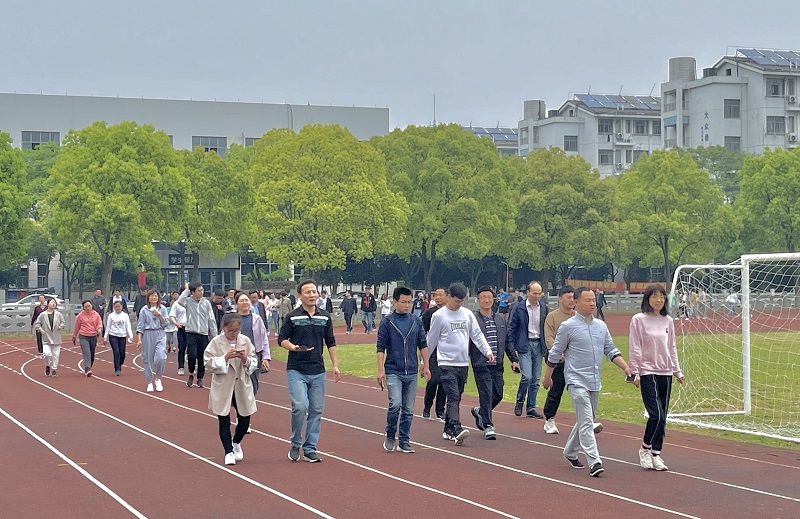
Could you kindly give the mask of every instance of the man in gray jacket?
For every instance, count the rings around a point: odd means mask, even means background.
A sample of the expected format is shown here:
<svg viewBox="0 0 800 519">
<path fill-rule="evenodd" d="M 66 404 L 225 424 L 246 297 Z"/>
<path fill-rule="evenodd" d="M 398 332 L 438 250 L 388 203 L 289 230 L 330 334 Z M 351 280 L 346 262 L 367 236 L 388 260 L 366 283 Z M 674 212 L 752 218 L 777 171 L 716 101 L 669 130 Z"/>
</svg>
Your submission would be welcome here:
<svg viewBox="0 0 800 519">
<path fill-rule="evenodd" d="M 176 303 L 186 309 L 186 346 L 188 354 L 188 364 L 189 376 L 187 380 L 187 387 L 191 387 L 195 379 L 195 367 L 197 364 L 197 387 L 202 388 L 205 371 L 204 362 L 204 353 L 210 339 L 217 335 L 217 328 L 213 310 L 210 301 L 204 298 L 204 287 L 198 283 L 188 284 Z"/>
<path fill-rule="evenodd" d="M 631 370 L 614 344 L 606 324 L 601 320 L 593 318 L 596 302 L 594 293 L 586 287 L 580 287 L 575 292 L 576 314 L 562 323 L 557 330 L 554 344 L 548 355 L 546 372 L 542 385 L 547 389 L 551 388 L 553 370 L 564 354 L 564 373 L 566 386 L 575 410 L 576 422 L 567 440 L 563 453 L 573 468 L 580 469 L 584 467 L 578 459 L 579 449 L 583 449 L 590 467 L 589 472 L 590 476 L 597 477 L 604 471 L 597 447 L 593 425 L 593 420 L 601 387 L 601 368 L 603 355 L 625 372 L 627 376 L 631 376 Z"/>
</svg>

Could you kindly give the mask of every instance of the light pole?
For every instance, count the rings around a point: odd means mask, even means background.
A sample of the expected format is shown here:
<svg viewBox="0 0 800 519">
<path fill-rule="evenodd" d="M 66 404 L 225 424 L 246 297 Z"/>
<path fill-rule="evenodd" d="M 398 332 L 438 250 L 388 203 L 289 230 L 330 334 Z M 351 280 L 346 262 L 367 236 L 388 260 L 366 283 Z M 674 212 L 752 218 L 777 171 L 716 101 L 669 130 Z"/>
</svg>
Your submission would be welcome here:
<svg viewBox="0 0 800 519">
<path fill-rule="evenodd" d="M 509 290 L 509 264 L 504 261 L 500 262 L 506 266 L 505 286 L 505 290 Z"/>
</svg>

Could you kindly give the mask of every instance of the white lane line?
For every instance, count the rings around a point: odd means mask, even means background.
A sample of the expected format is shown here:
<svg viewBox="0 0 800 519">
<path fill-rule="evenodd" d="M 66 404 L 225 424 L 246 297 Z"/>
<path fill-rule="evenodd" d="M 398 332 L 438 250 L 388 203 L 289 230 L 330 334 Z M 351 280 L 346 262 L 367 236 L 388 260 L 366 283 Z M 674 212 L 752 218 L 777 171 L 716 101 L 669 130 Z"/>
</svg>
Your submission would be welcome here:
<svg viewBox="0 0 800 519">
<path fill-rule="evenodd" d="M 33 382 L 54 392 L 86 408 L 121 424 L 192 457 L 196 458 L 200 461 L 206 463 L 215 468 L 247 482 L 253 485 L 309 511 L 321 517 L 329 519 L 334 519 L 333 517 L 319 510 L 248 477 L 233 471 L 212 461 L 206 459 L 198 454 L 133 425 L 123 420 L 83 402 L 67 394 L 52 387 L 46 385 L 30 377 L 25 371 L 26 365 L 36 359 L 31 359 L 23 364 L 22 370 L 26 378 Z M 110 380 L 105 382 L 113 383 Z"/>
<path fill-rule="evenodd" d="M 114 492 L 71 459 L 4 410 L 0 407 L 0 413 L 32 437 L 43 445 L 70 466 L 116 501 L 136 517 L 142 519 L 148 519 L 145 515 L 140 512 Z"/>
<path fill-rule="evenodd" d="M 796 502 L 800 502 L 800 498 L 793 497 L 774 493 L 758 489 L 711 479 L 696 475 L 672 470 L 667 473 L 713 484 L 750 492 L 762 495 Z M 497 435 L 531 444 L 563 450 L 562 446 L 547 443 L 511 435 L 502 434 L 498 433 Z M 330 398 L 368 407 L 387 409 L 376 405 L 326 394 L 326 398 Z M 603 460 L 610 460 L 622 464 L 638 467 L 639 464 L 616 458 L 603 456 Z M 338 422 L 323 416 L 323 420 L 330 421 L 334 423 L 338 423 L 346 427 L 361 428 L 342 422 Z M 272 382 L 268 382 L 265 384 L 283 388 L 289 390 L 283 385 Z M 285 407 L 265 402 L 263 403 L 286 409 Z M 435 447 L 430 447 L 445 452 L 453 452 Z M 368 431 L 374 434 L 384 434 L 380 432 Z M 474 430 L 474 428 L 466 426 L 466 428 Z"/>
</svg>

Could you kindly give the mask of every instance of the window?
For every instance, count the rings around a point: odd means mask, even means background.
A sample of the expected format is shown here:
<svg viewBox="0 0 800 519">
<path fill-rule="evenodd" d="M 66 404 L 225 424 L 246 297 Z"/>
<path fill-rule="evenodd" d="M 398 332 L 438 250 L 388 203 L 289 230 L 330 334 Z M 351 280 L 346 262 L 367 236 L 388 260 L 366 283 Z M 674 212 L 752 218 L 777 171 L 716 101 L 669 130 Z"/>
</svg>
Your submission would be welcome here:
<svg viewBox="0 0 800 519">
<path fill-rule="evenodd" d="M 529 128 L 527 127 L 524 127 L 520 128 L 520 144 L 523 145 L 527 145 L 529 141 Z"/>
<path fill-rule="evenodd" d="M 612 132 L 613 123 L 612 119 L 598 119 L 598 134 L 611 134 Z"/>
<path fill-rule="evenodd" d="M 689 90 L 683 90 L 682 93 L 683 97 L 682 106 L 683 110 L 688 110 L 689 108 Z"/>
<path fill-rule="evenodd" d="M 42 144 L 48 142 L 54 142 L 59 145 L 60 141 L 60 132 L 32 131 L 22 131 L 22 140 L 21 138 L 22 149 L 37 149 Z"/>
<path fill-rule="evenodd" d="M 41 262 L 37 264 L 37 287 L 41 288 L 46 287 L 47 283 L 48 276 L 49 262 Z"/>
<path fill-rule="evenodd" d="M 633 161 L 634 163 L 639 160 L 639 159 L 642 155 L 646 155 L 649 153 L 645 150 L 633 150 Z"/>
<path fill-rule="evenodd" d="M 781 116 L 767 116 L 767 125 L 766 134 L 784 134 L 786 131 L 785 118 Z"/>
<path fill-rule="evenodd" d="M 739 119 L 740 117 L 740 99 L 724 99 L 724 118 Z"/>
<path fill-rule="evenodd" d="M 631 120 L 626 120 L 625 123 L 625 133 L 631 134 L 632 132 L 632 127 L 631 129 L 632 124 Z"/>
<path fill-rule="evenodd" d="M 659 120 L 656 120 L 652 121 L 652 134 L 654 135 L 658 135 L 660 136 L 662 132 L 661 129 L 661 121 Z"/>
<path fill-rule="evenodd" d="M 538 127 L 533 127 L 533 144 L 538 145 L 539 143 L 539 127 L 537 126 Z"/>
<path fill-rule="evenodd" d="M 788 78 L 786 81 L 786 95 L 795 95 L 796 92 L 795 87 L 795 78 Z"/>
<path fill-rule="evenodd" d="M 578 136 L 570 136 L 564 135 L 564 151 L 573 151 L 578 152 Z"/>
<path fill-rule="evenodd" d="M 622 162 L 622 150 L 620 149 L 616 149 L 614 153 L 614 160 L 615 164 L 623 163 Z"/>
<path fill-rule="evenodd" d="M 741 151 L 741 138 L 737 136 L 724 136 L 724 146 L 728 151 L 733 152 L 737 152 Z"/>
<path fill-rule="evenodd" d="M 599 165 L 613 165 L 613 150 L 604 150 L 600 149 L 602 150 L 598 150 L 598 159 Z"/>
<path fill-rule="evenodd" d="M 636 120 L 634 123 L 634 134 L 639 135 L 646 135 L 647 133 L 648 121 L 644 120 Z"/>
<path fill-rule="evenodd" d="M 213 151 L 222 156 L 227 152 L 227 137 L 196 136 L 192 136 L 192 147 L 193 149 L 199 146 L 203 147 L 206 152 Z"/>
<path fill-rule="evenodd" d="M 766 96 L 784 96 L 784 83 L 782 78 L 766 78 Z"/>
<path fill-rule="evenodd" d="M 795 117 L 793 116 L 789 116 L 791 117 L 787 117 L 787 127 L 786 129 L 788 133 L 795 133 Z"/>
<path fill-rule="evenodd" d="M 246 136 L 244 144 L 246 148 L 247 147 L 253 146 L 258 139 L 259 138 L 255 138 L 247 137 Z"/>
<path fill-rule="evenodd" d="M 625 161 L 627 164 L 631 164 L 633 162 L 632 157 L 632 150 L 630 149 L 626 150 L 625 151 Z"/>
</svg>

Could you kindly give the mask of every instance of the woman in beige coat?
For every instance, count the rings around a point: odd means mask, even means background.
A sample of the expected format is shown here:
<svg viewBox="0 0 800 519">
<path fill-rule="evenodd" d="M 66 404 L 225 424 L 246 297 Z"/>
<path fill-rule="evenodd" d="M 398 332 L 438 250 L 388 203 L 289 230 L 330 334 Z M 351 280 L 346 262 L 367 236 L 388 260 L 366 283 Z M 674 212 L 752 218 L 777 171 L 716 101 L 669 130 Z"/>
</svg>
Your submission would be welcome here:
<svg viewBox="0 0 800 519">
<path fill-rule="evenodd" d="M 64 319 L 62 314 L 56 310 L 57 303 L 55 299 L 50 299 L 47 304 L 46 310 L 40 313 L 34 325 L 37 332 L 41 333 L 43 348 L 43 358 L 45 365 L 45 376 L 50 376 L 57 377 L 57 369 L 59 361 L 61 342 L 61 330 L 63 330 L 65 325 Z"/>
<path fill-rule="evenodd" d="M 219 433 L 225 452 L 225 465 L 234 465 L 243 459 L 243 452 L 240 444 L 248 429 L 251 415 L 257 410 L 250 374 L 260 368 L 253 345 L 247 336 L 241 334 L 241 316 L 235 313 L 228 313 L 223 316 L 221 323 L 222 333 L 211 340 L 205 350 L 204 363 L 206 370 L 213 374 L 209 397 L 209 409 L 219 418 Z M 231 406 L 237 411 L 237 424 L 234 436 L 231 438 L 231 429 L 230 410 Z"/>
</svg>

